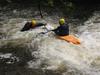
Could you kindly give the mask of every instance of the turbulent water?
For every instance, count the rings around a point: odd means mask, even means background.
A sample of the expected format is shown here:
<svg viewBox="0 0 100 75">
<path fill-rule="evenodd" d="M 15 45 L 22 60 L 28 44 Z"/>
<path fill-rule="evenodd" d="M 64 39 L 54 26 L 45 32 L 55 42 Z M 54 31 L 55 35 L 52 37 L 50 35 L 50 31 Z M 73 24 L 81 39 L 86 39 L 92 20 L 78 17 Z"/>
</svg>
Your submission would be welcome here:
<svg viewBox="0 0 100 75">
<path fill-rule="evenodd" d="M 32 14 L 33 12 L 31 7 L 29 12 L 28 7 L 28 9 L 18 10 L 17 9 L 9 10 L 4 10 L 7 9 L 8 8 L 3 9 L 1 9 L 5 11 L 0 12 L 1 17 L 0 18 L 0 67 L 0 75 L 52 75 L 50 74 L 55 75 L 99 75 L 100 73 L 100 29 L 100 16 L 99 11 L 94 12 L 93 16 L 88 19 L 88 20 L 83 23 L 85 24 L 76 24 L 79 25 L 75 28 L 73 29 L 73 25 L 69 27 L 74 30 L 69 30 L 71 34 L 73 34 L 79 38 L 80 38 L 81 42 L 81 45 L 75 45 L 59 39 L 54 36 L 56 35 L 52 32 L 51 32 L 44 34 L 38 34 L 41 32 L 45 32 L 46 30 L 42 27 L 41 27 L 31 30 L 23 32 L 20 32 L 21 28 L 23 27 L 25 23 L 33 18 L 33 16 L 38 14 L 37 12 L 34 12 L 34 15 Z M 58 23 L 57 21 L 59 18 L 59 16 L 53 14 L 51 15 L 47 15 L 44 17 L 46 18 L 41 20 L 39 16 L 34 17 L 41 22 L 49 22 L 47 23 L 53 26 L 56 27 Z M 77 32 L 74 31 L 76 30 Z"/>
</svg>

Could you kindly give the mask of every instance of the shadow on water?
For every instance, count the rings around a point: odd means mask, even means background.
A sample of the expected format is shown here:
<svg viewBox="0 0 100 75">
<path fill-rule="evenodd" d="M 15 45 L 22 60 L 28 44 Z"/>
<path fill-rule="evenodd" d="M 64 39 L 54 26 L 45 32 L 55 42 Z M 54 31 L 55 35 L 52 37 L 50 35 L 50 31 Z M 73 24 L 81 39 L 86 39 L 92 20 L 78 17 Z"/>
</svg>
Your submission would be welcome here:
<svg viewBox="0 0 100 75">
<path fill-rule="evenodd" d="M 27 62 L 32 60 L 35 61 L 35 59 L 38 59 L 33 56 L 32 55 L 31 51 L 30 50 L 26 44 L 24 43 L 25 44 L 19 43 L 15 40 L 9 40 L 11 41 L 3 42 L 2 41 L 2 46 L 0 46 L 0 75 L 52 75 L 50 74 L 55 75 L 61 75 L 61 73 L 53 71 L 54 70 L 43 70 L 41 67 L 37 69 L 34 69 L 34 67 L 32 68 L 28 68 L 28 66 Z"/>
<path fill-rule="evenodd" d="M 5 66 L 4 68 L 2 68 L 0 75 L 52 75 L 50 74 L 55 75 L 60 75 L 62 74 L 58 73 L 48 70 L 44 71 L 40 69 L 29 69 L 24 67 L 20 67 L 12 68 L 12 70 L 10 70 L 11 66 L 8 70 Z"/>
<path fill-rule="evenodd" d="M 18 47 L 18 46 L 14 48 L 15 47 L 9 47 L 5 46 L 7 47 L 2 46 L 4 47 L 0 48 L 0 75 L 52 75 L 50 74 L 55 75 L 60 75 L 62 74 L 49 70 L 44 70 L 40 68 L 41 69 L 37 68 L 39 69 L 34 69 L 28 68 L 27 62 L 33 59 L 36 59 L 32 57 L 30 52 L 28 51 L 27 50 L 24 46 L 24 48 L 22 47 Z M 8 53 L 9 53 L 13 54 L 11 56 L 7 58 L 8 57 L 3 57 L 1 54 L 5 55 L 6 54 Z"/>
</svg>

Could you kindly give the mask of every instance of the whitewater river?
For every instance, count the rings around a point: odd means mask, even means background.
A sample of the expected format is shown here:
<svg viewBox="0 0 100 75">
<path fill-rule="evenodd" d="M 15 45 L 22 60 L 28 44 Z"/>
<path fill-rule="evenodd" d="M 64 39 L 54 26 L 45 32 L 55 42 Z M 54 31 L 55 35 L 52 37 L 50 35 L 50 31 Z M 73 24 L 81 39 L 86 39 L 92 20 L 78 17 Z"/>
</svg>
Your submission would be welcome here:
<svg viewBox="0 0 100 75">
<path fill-rule="evenodd" d="M 8 11 L 8 14 L 5 10 L 6 8 L 2 10 L 4 10 L 5 11 L 0 12 L 1 17 L 0 18 L 0 75 L 100 75 L 100 16 L 99 11 L 94 12 L 93 16 L 88 19 L 88 20 L 74 28 L 77 32 L 75 32 L 72 30 L 70 30 L 70 33 L 78 37 L 81 41 L 81 45 L 75 45 L 59 39 L 54 36 L 56 35 L 52 32 L 42 35 L 38 35 L 38 33 L 47 31 L 42 27 L 36 28 L 36 29 L 23 32 L 20 32 L 21 29 L 27 21 L 31 20 L 34 15 L 32 15 L 33 11 L 30 10 L 32 10 L 31 7 L 29 12 L 28 9 L 20 10 L 15 9 L 13 10 Z M 34 17 L 41 22 L 49 22 L 47 23 L 53 26 L 56 27 L 58 23 L 57 20 L 60 18 L 56 15 L 50 15 L 41 20 L 39 16 Z M 39 13 L 35 12 L 34 14 L 36 15 Z M 70 26 L 70 29 L 72 29 L 73 26 Z"/>
</svg>

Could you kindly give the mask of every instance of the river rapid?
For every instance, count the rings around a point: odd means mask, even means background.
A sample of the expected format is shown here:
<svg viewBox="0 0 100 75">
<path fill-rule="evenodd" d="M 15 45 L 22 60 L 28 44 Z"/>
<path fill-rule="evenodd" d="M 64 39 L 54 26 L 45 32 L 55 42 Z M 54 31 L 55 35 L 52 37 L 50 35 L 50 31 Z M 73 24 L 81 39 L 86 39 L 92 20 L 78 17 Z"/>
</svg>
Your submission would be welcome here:
<svg viewBox="0 0 100 75">
<path fill-rule="evenodd" d="M 58 13 L 56 12 L 52 14 L 49 15 L 45 12 L 43 12 L 43 15 L 46 17 L 43 19 L 40 18 L 38 10 L 32 7 L 24 9 L 18 9 L 12 8 L 12 9 L 8 7 L 3 7 L 5 8 L 0 8 L 0 53 L 0 75 L 52 75 L 50 74 L 55 75 L 100 75 L 100 11 L 97 11 L 93 12 L 93 14 L 88 20 L 83 23 L 77 23 L 74 27 L 73 24 L 78 20 L 74 19 L 71 20 L 75 20 L 71 22 L 73 23 L 69 23 L 70 27 L 70 33 L 78 37 L 81 41 L 81 45 L 75 45 L 59 39 L 54 36 L 56 35 L 52 32 L 51 32 L 44 34 L 39 34 L 40 32 L 44 32 L 47 30 L 42 27 L 39 27 L 35 29 L 32 29 L 28 31 L 22 32 L 20 32 L 21 29 L 27 21 L 29 21 L 33 18 L 34 18 L 40 22 L 46 22 L 52 26 L 56 28 L 58 25 L 58 21 L 62 14 L 63 13 Z"/>
</svg>

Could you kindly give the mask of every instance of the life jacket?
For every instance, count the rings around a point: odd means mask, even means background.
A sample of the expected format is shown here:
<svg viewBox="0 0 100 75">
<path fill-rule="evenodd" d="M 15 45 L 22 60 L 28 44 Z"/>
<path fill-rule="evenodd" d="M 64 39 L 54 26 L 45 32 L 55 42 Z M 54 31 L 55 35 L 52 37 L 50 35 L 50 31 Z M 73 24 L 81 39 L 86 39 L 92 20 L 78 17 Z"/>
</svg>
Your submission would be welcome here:
<svg viewBox="0 0 100 75">
<path fill-rule="evenodd" d="M 69 26 L 66 24 L 62 25 L 61 25 L 56 29 L 54 31 L 58 36 L 62 36 L 69 35 Z"/>
</svg>

